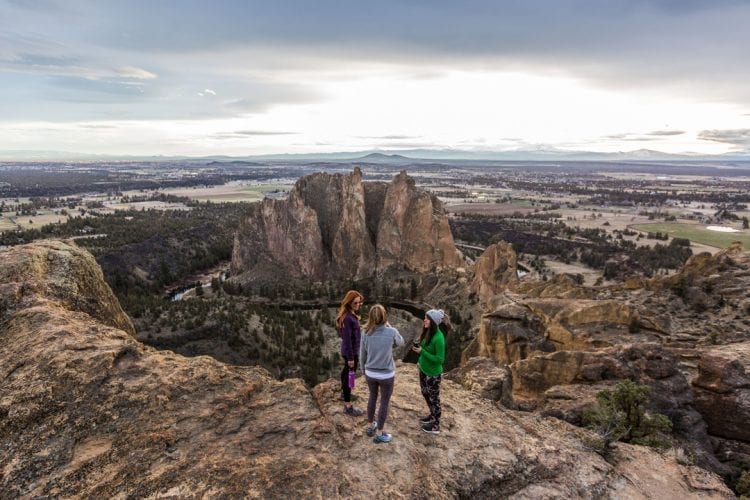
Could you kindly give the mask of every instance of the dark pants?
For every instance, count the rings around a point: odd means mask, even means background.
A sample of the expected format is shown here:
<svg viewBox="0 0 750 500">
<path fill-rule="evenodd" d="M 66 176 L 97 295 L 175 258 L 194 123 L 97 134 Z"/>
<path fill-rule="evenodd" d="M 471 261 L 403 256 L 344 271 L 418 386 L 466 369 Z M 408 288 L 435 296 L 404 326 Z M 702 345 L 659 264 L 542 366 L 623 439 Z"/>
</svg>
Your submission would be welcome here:
<svg viewBox="0 0 750 500">
<path fill-rule="evenodd" d="M 382 380 L 366 377 L 369 390 L 369 396 L 367 408 L 367 414 L 368 422 L 372 422 L 374 418 L 376 404 L 379 391 L 381 396 L 380 405 L 378 413 L 377 426 L 378 430 L 382 431 L 388 414 L 390 398 L 394 388 L 395 377 Z"/>
<path fill-rule="evenodd" d="M 442 377 L 442 374 L 435 377 L 430 377 L 424 374 L 420 368 L 419 373 L 420 388 L 423 396 L 429 408 L 431 420 L 431 422 L 439 427 L 441 415 L 440 390 L 440 385 Z"/>
<path fill-rule="evenodd" d="M 344 400 L 347 403 L 351 402 L 351 390 L 348 385 L 348 374 L 350 370 L 348 364 L 348 360 L 342 356 L 344 363 L 341 373 L 340 377 L 342 389 Z M 358 356 L 354 356 L 354 367 L 350 369 L 356 372 L 358 364 Z"/>
</svg>

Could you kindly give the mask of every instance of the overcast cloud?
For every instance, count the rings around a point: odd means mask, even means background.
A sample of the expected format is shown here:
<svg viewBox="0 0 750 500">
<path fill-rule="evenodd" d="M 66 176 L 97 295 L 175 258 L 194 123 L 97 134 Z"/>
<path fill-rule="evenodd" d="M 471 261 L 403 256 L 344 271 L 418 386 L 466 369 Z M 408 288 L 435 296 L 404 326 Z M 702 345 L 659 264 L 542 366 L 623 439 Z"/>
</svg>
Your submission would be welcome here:
<svg viewBox="0 0 750 500">
<path fill-rule="evenodd" d="M 238 124 L 260 130 L 298 130 L 296 123 L 279 123 L 287 109 L 316 105 L 343 98 L 352 82 L 402 79 L 428 86 L 454 72 L 469 75 L 500 72 L 570 80 L 600 93 L 635 94 L 658 102 L 667 97 L 707 106 L 721 105 L 721 112 L 747 118 L 750 107 L 750 2 L 736 0 L 710 1 L 645 0 L 405 1 L 355 2 L 330 1 L 167 0 L 0 0 L 0 123 L 31 122 L 81 122 L 105 120 L 200 120 L 241 119 L 279 109 L 283 112 L 265 124 Z M 625 141 L 678 139 L 691 134 L 688 125 L 659 117 L 641 124 L 634 120 L 589 135 Z M 718 118 L 690 137 L 714 145 L 747 146 L 747 141 L 723 140 L 750 123 L 726 121 L 726 133 Z M 394 128 L 387 130 L 361 130 L 352 138 L 380 138 L 392 145 L 395 139 L 441 140 L 439 130 L 426 139 L 419 129 Z M 476 144 L 493 143 L 514 130 L 474 131 L 471 136 Z M 208 137 L 227 137 L 239 126 L 235 124 L 205 130 Z M 533 144 L 546 139 L 523 136 L 520 141 Z M 323 122 L 327 112 L 315 111 Z M 404 122 L 394 111 L 394 123 Z M 0 143 L 0 150 L 14 145 Z"/>
</svg>

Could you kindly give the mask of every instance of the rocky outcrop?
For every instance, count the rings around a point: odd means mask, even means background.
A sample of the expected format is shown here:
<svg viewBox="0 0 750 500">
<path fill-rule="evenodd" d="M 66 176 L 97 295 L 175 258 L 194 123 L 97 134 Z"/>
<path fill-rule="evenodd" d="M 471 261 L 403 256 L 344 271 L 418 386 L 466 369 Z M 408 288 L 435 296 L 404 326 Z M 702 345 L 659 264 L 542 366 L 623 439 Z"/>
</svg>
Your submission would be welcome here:
<svg viewBox="0 0 750 500">
<path fill-rule="evenodd" d="M 698 366 L 698 375 L 693 381 L 693 390 L 695 394 L 695 404 L 707 423 L 710 434 L 725 438 L 750 442 L 750 341 L 707 349 L 702 353 Z"/>
<path fill-rule="evenodd" d="M 460 367 L 445 374 L 446 379 L 452 380 L 478 395 L 491 400 L 501 402 L 504 406 L 509 408 L 513 405 L 511 392 L 512 388 L 511 374 L 508 367 L 483 357 L 473 357 Z"/>
<path fill-rule="evenodd" d="M 416 418 L 425 411 L 414 366 L 399 364 L 387 429 L 395 435 L 390 445 L 377 445 L 363 435 L 365 420 L 342 414 L 337 380 L 330 380 L 308 391 L 299 380 L 275 381 L 263 369 L 229 366 L 207 357 L 188 358 L 142 346 L 133 337 L 106 285 L 98 278 L 90 256 L 72 246 L 56 243 L 40 243 L 0 252 L 0 265 L 4 279 L 0 325 L 0 497 L 231 497 L 276 498 L 302 497 L 559 498 L 588 497 L 648 498 L 658 497 L 731 498 L 731 494 L 716 476 L 641 447 L 618 445 L 608 462 L 587 448 L 591 434 L 561 421 L 505 410 L 447 380 L 442 384 L 443 423 L 440 437 L 419 432 Z M 363 384 L 356 384 L 361 397 Z"/>
<path fill-rule="evenodd" d="M 414 180 L 402 172 L 389 183 L 363 183 L 360 169 L 356 168 L 349 175 L 318 173 L 299 179 L 287 200 L 266 200 L 252 207 L 236 233 L 232 259 L 232 275 L 252 274 L 252 278 L 303 278 L 317 281 L 327 279 L 360 279 L 395 266 L 418 272 L 460 267 L 464 261 L 456 248 L 441 202 L 434 196 L 415 187 Z"/>
<path fill-rule="evenodd" d="M 593 299 L 595 295 L 594 290 L 579 284 L 568 274 L 562 273 L 555 276 L 548 281 L 529 281 L 517 284 L 513 291 L 526 297 L 545 298 L 572 299 Z"/>
<path fill-rule="evenodd" d="M 618 346 L 594 351 L 562 351 L 526 358 L 510 365 L 513 381 L 513 395 L 515 400 L 543 400 L 545 392 L 554 386 L 575 384 L 590 385 L 605 381 L 635 380 L 647 384 L 657 390 L 652 390 L 652 402 L 656 411 L 671 410 L 684 406 L 692 400 L 687 379 L 678 370 L 674 357 L 657 344 L 638 344 Z"/>
<path fill-rule="evenodd" d="M 639 329 L 642 323 L 639 312 L 627 304 L 614 300 L 599 300 L 543 298 L 530 298 L 508 293 L 503 297 L 496 297 L 492 304 L 492 309 L 482 316 L 478 335 L 465 350 L 462 358 L 464 362 L 475 356 L 487 357 L 506 364 L 524 359 L 534 352 L 548 352 L 565 350 L 576 351 L 639 341 L 652 341 L 656 339 L 655 333 Z"/>
<path fill-rule="evenodd" d="M 131 319 L 125 314 L 111 290 L 104 280 L 101 269 L 91 254 L 71 244 L 51 240 L 13 248 L 12 251 L 0 252 L 0 321 L 4 321 L 15 313 L 45 305 L 51 305 L 71 313 L 79 313 L 87 315 L 104 325 L 122 330 L 130 334 L 135 334 Z"/>
<path fill-rule="evenodd" d="M 667 414 L 674 424 L 675 438 L 688 446 L 697 462 L 728 477 L 739 475 L 748 452 L 750 409 L 750 360 L 750 323 L 745 319 L 750 311 L 750 254 L 736 244 L 713 255 L 706 253 L 693 256 L 680 271 L 670 276 L 650 279 L 632 279 L 620 286 L 586 288 L 564 274 L 545 282 L 523 281 L 507 287 L 500 284 L 486 305 L 478 333 L 462 354 L 462 367 L 452 376 L 466 387 L 510 407 L 529 410 L 581 425 L 583 410 L 595 403 L 597 394 L 628 378 L 650 385 L 652 410 Z M 483 385 L 476 382 L 484 372 L 489 378 Z"/>
<path fill-rule="evenodd" d="M 486 248 L 475 264 L 474 275 L 474 280 L 472 284 L 472 290 L 477 293 L 481 303 L 487 304 L 494 295 L 506 289 L 511 284 L 518 283 L 517 266 L 517 256 L 510 243 L 501 241 Z"/>
</svg>

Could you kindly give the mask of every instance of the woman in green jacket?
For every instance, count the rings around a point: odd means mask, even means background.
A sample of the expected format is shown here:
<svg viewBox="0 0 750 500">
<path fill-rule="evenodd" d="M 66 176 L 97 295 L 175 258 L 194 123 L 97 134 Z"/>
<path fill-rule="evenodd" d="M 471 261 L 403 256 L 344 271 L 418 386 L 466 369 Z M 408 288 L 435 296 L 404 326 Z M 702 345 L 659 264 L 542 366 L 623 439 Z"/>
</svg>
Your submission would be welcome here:
<svg viewBox="0 0 750 500">
<path fill-rule="evenodd" d="M 440 327 L 445 316 L 443 310 L 432 309 L 426 312 L 423 322 L 423 329 L 420 339 L 419 345 L 415 345 L 412 349 L 420 355 L 418 361 L 420 386 L 422 394 L 429 408 L 430 414 L 420 418 L 421 427 L 424 432 L 438 435 L 440 431 L 441 407 L 440 400 L 440 386 L 445 358 L 445 337 Z"/>
</svg>

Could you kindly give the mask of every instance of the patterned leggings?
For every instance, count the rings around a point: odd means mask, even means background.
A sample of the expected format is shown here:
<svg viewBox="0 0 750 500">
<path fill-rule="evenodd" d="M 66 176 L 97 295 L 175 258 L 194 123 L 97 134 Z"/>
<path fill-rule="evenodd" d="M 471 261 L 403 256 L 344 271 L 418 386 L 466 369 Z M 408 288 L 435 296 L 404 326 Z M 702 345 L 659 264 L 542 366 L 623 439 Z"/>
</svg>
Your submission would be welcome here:
<svg viewBox="0 0 750 500">
<path fill-rule="evenodd" d="M 442 374 L 435 377 L 430 377 L 426 375 L 420 370 L 419 375 L 420 386 L 422 394 L 429 408 L 432 421 L 432 423 L 439 427 L 441 415 L 440 390 L 440 385 L 442 377 Z"/>
</svg>

